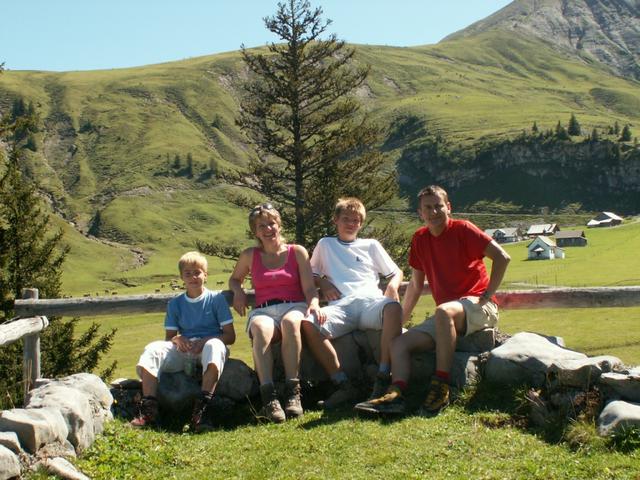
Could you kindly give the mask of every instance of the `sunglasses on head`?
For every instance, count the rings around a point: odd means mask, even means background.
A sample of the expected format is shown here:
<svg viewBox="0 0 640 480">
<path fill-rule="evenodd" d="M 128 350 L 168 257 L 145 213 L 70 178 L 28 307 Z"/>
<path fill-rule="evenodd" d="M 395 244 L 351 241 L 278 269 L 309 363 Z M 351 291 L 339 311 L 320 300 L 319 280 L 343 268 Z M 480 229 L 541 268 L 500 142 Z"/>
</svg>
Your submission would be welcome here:
<svg viewBox="0 0 640 480">
<path fill-rule="evenodd" d="M 274 210 L 273 204 L 269 203 L 264 203 L 259 205 L 258 205 L 251 210 L 250 215 L 253 216 L 258 214 L 265 210 Z"/>
</svg>

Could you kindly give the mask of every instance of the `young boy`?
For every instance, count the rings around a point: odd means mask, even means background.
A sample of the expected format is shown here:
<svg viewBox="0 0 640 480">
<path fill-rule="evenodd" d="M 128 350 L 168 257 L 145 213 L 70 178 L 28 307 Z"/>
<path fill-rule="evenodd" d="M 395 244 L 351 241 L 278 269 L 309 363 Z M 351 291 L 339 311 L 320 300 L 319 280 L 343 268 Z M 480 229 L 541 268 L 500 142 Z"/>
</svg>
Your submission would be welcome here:
<svg viewBox="0 0 640 480">
<path fill-rule="evenodd" d="M 390 382 L 390 342 L 402 333 L 402 311 L 399 301 L 398 289 L 404 275 L 377 240 L 357 238 L 358 234 L 366 217 L 366 210 L 361 201 L 355 198 L 345 198 L 339 200 L 335 208 L 334 221 L 337 231 L 337 237 L 323 237 L 312 252 L 311 265 L 316 282 L 329 304 L 321 310 L 326 314 L 326 321 L 316 325 L 306 321 L 302 324 L 307 345 L 338 387 L 337 391 L 323 403 L 323 408 L 332 408 L 351 400 L 355 400 L 356 391 L 347 380 L 346 374 L 341 370 L 336 353 L 329 339 L 337 338 L 357 329 L 382 330 L 379 368 L 372 397 L 382 395 Z M 389 280 L 383 295 L 378 285 L 380 275 Z"/>
<path fill-rule="evenodd" d="M 436 349 L 436 371 L 431 380 L 427 397 L 422 408 L 427 414 L 436 414 L 449 403 L 449 380 L 457 338 L 495 325 L 499 317 L 494 295 L 502 280 L 510 259 L 509 255 L 490 237 L 470 222 L 451 218 L 451 207 L 446 191 L 437 185 L 424 188 L 418 195 L 419 203 L 418 213 L 426 225 L 416 231 L 413 237 L 408 261 L 412 269 L 412 277 L 404 297 L 403 308 L 405 320 L 408 320 L 421 294 L 426 276 L 437 307 L 434 315 L 421 324 L 409 330 L 394 341 L 392 347 L 392 384 L 383 396 L 357 405 L 355 409 L 385 413 L 403 413 L 405 409 L 403 395 L 406 390 L 410 371 L 410 357 L 412 353 Z M 489 277 L 483 261 L 485 256 L 492 260 L 491 272 Z"/>
<path fill-rule="evenodd" d="M 188 252 L 181 257 L 178 263 L 179 271 L 187 291 L 169 301 L 164 324 L 166 332 L 165 341 L 156 341 L 147 345 L 137 364 L 137 371 L 142 381 L 142 397 L 139 414 L 131 422 L 132 426 L 141 427 L 155 424 L 157 418 L 158 406 L 156 395 L 159 375 L 163 372 L 177 372 L 190 368 L 191 357 L 199 358 L 203 368 L 201 396 L 195 401 L 191 420 L 191 430 L 200 431 L 207 427 L 203 421 L 204 415 L 224 366 L 228 353 L 227 345 L 234 344 L 235 334 L 231 312 L 223 295 L 205 288 L 208 266 L 206 258 L 197 252 Z"/>
</svg>

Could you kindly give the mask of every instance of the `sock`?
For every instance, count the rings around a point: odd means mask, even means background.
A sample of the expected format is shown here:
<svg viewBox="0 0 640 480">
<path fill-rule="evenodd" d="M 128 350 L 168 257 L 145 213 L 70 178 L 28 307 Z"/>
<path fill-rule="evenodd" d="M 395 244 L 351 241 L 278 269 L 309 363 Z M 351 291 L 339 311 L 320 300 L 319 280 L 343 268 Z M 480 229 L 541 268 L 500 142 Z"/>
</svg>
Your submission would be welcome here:
<svg viewBox="0 0 640 480">
<path fill-rule="evenodd" d="M 450 377 L 450 373 L 445 371 L 440 370 L 436 370 L 435 375 L 435 377 L 441 380 L 446 383 L 449 383 Z"/>
<path fill-rule="evenodd" d="M 203 391 L 201 391 L 201 396 L 203 400 L 207 403 L 210 402 L 213 396 L 213 392 Z"/>
<path fill-rule="evenodd" d="M 271 379 L 266 379 L 260 383 L 260 386 L 271 384 L 273 384 L 273 380 Z"/>
<path fill-rule="evenodd" d="M 380 363 L 379 365 L 378 372 L 385 375 L 389 375 L 391 370 L 390 364 L 388 363 Z"/>
<path fill-rule="evenodd" d="M 391 384 L 399 388 L 403 393 L 407 390 L 408 386 L 408 383 L 405 381 L 401 380 L 397 380 L 395 381 Z"/>
<path fill-rule="evenodd" d="M 338 371 L 336 372 L 330 376 L 332 382 L 336 385 L 338 385 L 348 380 L 348 378 L 344 372 L 342 371 Z"/>
</svg>

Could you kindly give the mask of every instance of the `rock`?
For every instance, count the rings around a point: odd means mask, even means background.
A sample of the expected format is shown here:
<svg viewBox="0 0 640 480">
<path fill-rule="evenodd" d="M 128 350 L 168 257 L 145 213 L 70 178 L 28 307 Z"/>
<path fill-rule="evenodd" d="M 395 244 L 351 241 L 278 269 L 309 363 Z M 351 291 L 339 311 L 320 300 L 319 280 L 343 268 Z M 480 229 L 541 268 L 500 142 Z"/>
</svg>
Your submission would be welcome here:
<svg viewBox="0 0 640 480">
<path fill-rule="evenodd" d="M 90 480 L 90 478 L 77 470 L 75 466 L 65 459 L 60 457 L 53 458 L 45 458 L 35 466 L 41 466 L 47 470 L 51 474 L 66 480 Z"/>
<path fill-rule="evenodd" d="M 93 419 L 93 431 L 95 435 L 102 433 L 104 429 L 104 423 L 112 419 L 113 415 L 111 411 L 111 407 L 113 403 L 113 397 L 109 389 L 106 385 L 98 376 L 88 373 L 80 373 L 57 379 L 42 379 L 38 381 L 38 387 L 49 385 L 55 385 L 68 387 L 84 393 L 89 402 Z"/>
<path fill-rule="evenodd" d="M 20 462 L 17 455 L 13 452 L 4 446 L 0 445 L 0 480 L 5 480 L 20 477 L 21 473 L 21 467 Z"/>
<path fill-rule="evenodd" d="M 456 351 L 463 352 L 476 352 L 474 353 L 489 351 L 495 347 L 496 341 L 496 333 L 495 329 L 490 328 L 478 331 L 466 336 L 458 338 L 456 346 Z"/>
<path fill-rule="evenodd" d="M 163 372 L 159 377 L 159 381 L 157 395 L 158 401 L 163 410 L 178 413 L 183 413 L 191 408 L 194 400 L 200 394 L 200 381 L 182 372 L 171 373 L 167 372 Z"/>
<path fill-rule="evenodd" d="M 66 421 L 69 433 L 67 437 L 78 453 L 90 446 L 95 439 L 94 426 L 94 418 L 88 395 L 83 391 L 57 383 L 49 383 L 30 391 L 26 407 L 30 409 L 35 409 L 47 407 L 58 408 Z"/>
<path fill-rule="evenodd" d="M 450 375 L 450 384 L 455 387 L 460 388 L 475 383 L 479 377 L 478 373 L 479 359 L 478 355 L 470 352 L 460 352 L 456 351 L 454 355 L 454 359 Z M 411 374 L 409 384 L 412 385 L 428 386 L 430 379 L 435 373 L 435 369 L 436 361 L 434 352 L 423 352 L 412 355 L 411 360 Z"/>
<path fill-rule="evenodd" d="M 256 373 L 245 363 L 238 359 L 229 358 L 225 363 L 223 372 L 216 388 L 216 395 L 229 398 L 237 402 L 244 401 L 249 397 L 257 395 L 259 391 L 259 384 Z"/>
<path fill-rule="evenodd" d="M 58 409 L 48 407 L 37 409 L 17 409 L 7 410 L 0 412 L 0 431 L 14 431 L 20 440 L 20 444 L 30 453 L 34 453 L 48 443 L 64 443 L 68 435 L 68 429 L 65 421 L 61 413 Z"/>
<path fill-rule="evenodd" d="M 640 426 L 640 404 L 618 400 L 608 403 L 602 411 L 598 419 L 598 433 L 602 436 L 607 436 L 624 428 L 635 426 Z"/>
<path fill-rule="evenodd" d="M 632 370 L 627 374 L 610 372 L 612 373 L 603 373 L 600 378 L 600 384 L 607 387 L 618 395 L 623 399 L 633 402 L 640 402 L 640 372 L 637 370 Z"/>
<path fill-rule="evenodd" d="M 15 453 L 21 452 L 22 450 L 18 437 L 16 433 L 11 431 L 5 432 L 0 432 L 0 445 L 4 446 Z"/>
<path fill-rule="evenodd" d="M 484 371 L 484 377 L 489 381 L 502 384 L 518 384 L 525 383 L 535 386 L 542 386 L 545 382 L 547 369 L 554 363 L 569 360 L 578 360 L 588 358 L 584 354 L 563 348 L 553 343 L 546 337 L 534 333 L 522 332 L 513 336 L 502 345 L 492 350 L 489 355 Z"/>
<path fill-rule="evenodd" d="M 111 388 L 111 392 L 113 395 L 113 389 L 128 390 L 140 390 L 142 386 L 141 380 L 137 379 L 118 378 L 114 380 L 110 383 Z"/>
<path fill-rule="evenodd" d="M 592 385 L 598 383 L 600 376 L 604 373 L 611 372 L 613 368 L 618 368 L 622 366 L 622 362 L 619 358 L 611 356 L 599 356 L 583 359 L 569 359 L 554 361 L 549 367 L 547 371 L 547 379 L 548 383 L 551 388 L 562 387 L 573 387 L 587 389 Z"/>
</svg>

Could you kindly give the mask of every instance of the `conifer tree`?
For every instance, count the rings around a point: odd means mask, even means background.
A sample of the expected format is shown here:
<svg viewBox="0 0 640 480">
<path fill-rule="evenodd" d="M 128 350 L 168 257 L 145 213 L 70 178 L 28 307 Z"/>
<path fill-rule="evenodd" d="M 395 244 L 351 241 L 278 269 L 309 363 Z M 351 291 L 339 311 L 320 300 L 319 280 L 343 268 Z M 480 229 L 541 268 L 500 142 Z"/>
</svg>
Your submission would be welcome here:
<svg viewBox="0 0 640 480">
<path fill-rule="evenodd" d="M 569 136 L 577 136 L 581 134 L 581 128 L 579 123 L 575 115 L 571 113 L 571 115 L 568 126 L 567 132 Z"/>
<path fill-rule="evenodd" d="M 560 140 L 567 140 L 570 138 L 566 130 L 562 125 L 560 121 L 559 120 L 556 126 L 555 133 L 556 138 Z"/>
<path fill-rule="evenodd" d="M 538 133 L 539 129 L 538 128 L 537 123 L 538 122 L 534 121 L 532 127 L 532 132 L 534 135 Z"/>
<path fill-rule="evenodd" d="M 628 124 L 624 124 L 626 125 L 623 127 L 619 141 L 624 142 L 626 142 L 631 141 L 632 135 L 630 128 Z"/>
<path fill-rule="evenodd" d="M 592 142 L 596 142 L 599 141 L 599 135 L 597 129 L 594 127 L 591 134 L 590 139 Z"/>
<path fill-rule="evenodd" d="M 235 183 L 247 187 L 275 203 L 282 211 L 285 229 L 295 232 L 295 241 L 312 248 L 318 239 L 331 231 L 333 208 L 338 197 L 348 195 L 360 197 L 369 209 L 379 207 L 393 197 L 397 188 L 394 173 L 384 169 L 384 158 L 378 147 L 381 140 L 381 130 L 371 123 L 354 92 L 364 85 L 370 68 L 358 66 L 354 60 L 355 51 L 333 35 L 322 38 L 331 21 L 323 21 L 321 8 L 312 9 L 307 0 L 288 0 L 278 4 L 276 15 L 264 19 L 266 28 L 275 34 L 283 43 L 268 45 L 269 54 L 251 52 L 242 47 L 242 55 L 250 74 L 241 102 L 241 113 L 238 123 L 257 148 L 258 158 L 252 160 L 245 172 L 235 178 Z"/>
<path fill-rule="evenodd" d="M 619 135 L 620 133 L 620 129 L 618 121 L 617 120 L 614 124 L 613 130 L 613 134 L 615 135 Z"/>
</svg>

